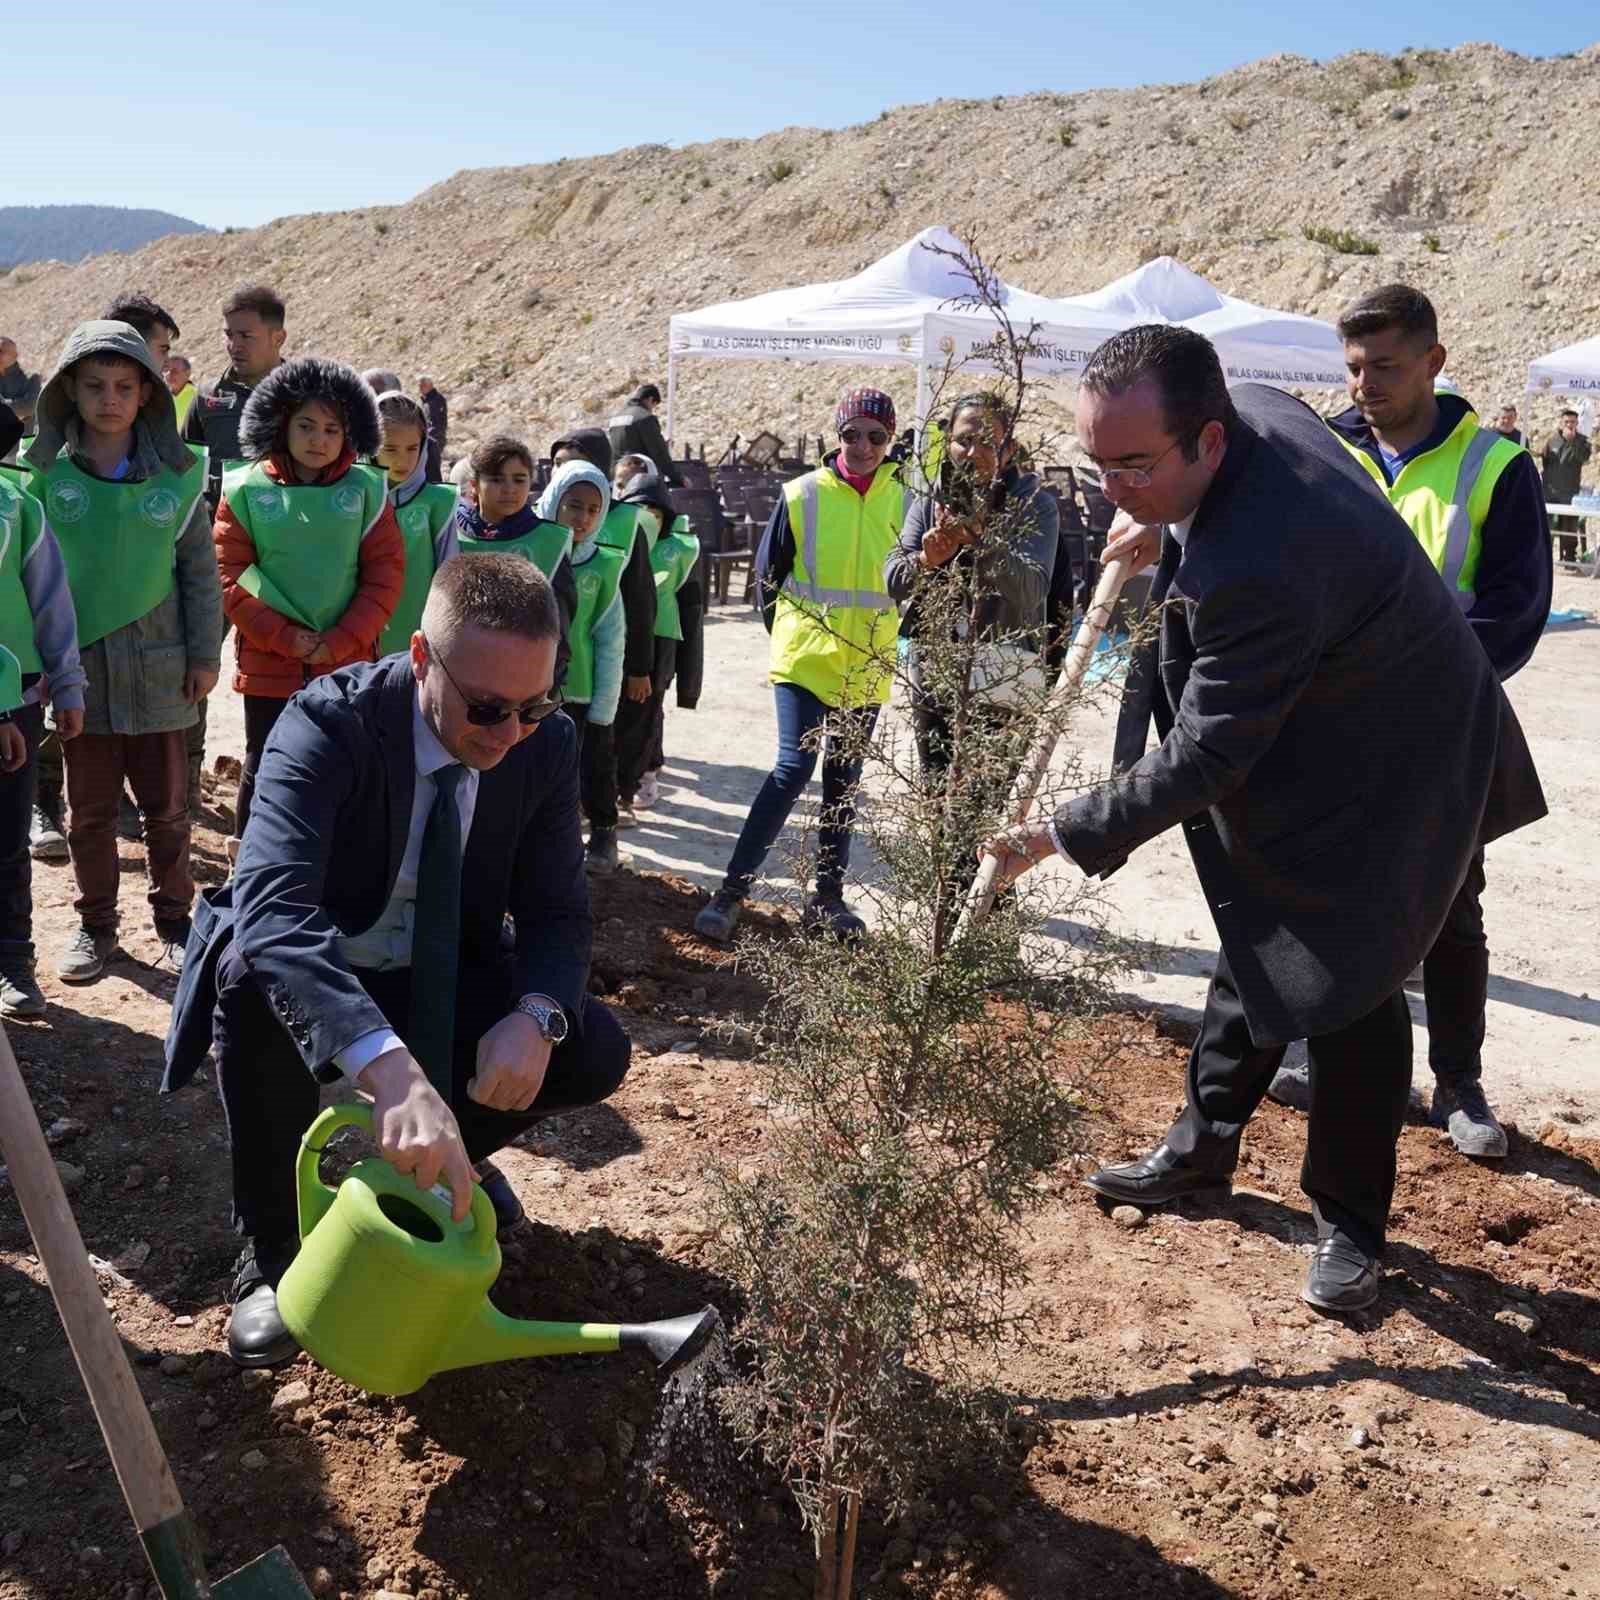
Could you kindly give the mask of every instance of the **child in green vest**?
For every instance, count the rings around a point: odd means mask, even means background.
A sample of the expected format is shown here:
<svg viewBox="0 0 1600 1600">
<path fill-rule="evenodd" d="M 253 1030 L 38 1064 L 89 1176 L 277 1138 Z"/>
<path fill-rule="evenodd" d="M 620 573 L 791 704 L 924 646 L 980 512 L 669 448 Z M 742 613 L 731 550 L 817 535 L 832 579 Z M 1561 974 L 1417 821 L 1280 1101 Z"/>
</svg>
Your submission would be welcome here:
<svg viewBox="0 0 1600 1600">
<path fill-rule="evenodd" d="M 177 431 L 173 398 L 144 339 L 127 323 L 102 321 L 84 323 L 68 337 L 57 368 L 39 398 L 39 433 L 26 455 L 28 490 L 44 507 L 60 547 L 73 600 L 86 690 L 84 732 L 64 746 L 71 858 L 79 892 L 75 905 L 82 925 L 57 967 L 63 981 L 84 982 L 96 978 L 117 948 L 120 869 L 116 828 L 122 785 L 128 780 L 143 813 L 152 918 L 166 959 L 181 964 L 192 898 L 186 733 L 219 673 L 222 624 L 221 598 L 205 500 L 205 451 L 185 446 Z"/>
<path fill-rule="evenodd" d="M 539 502 L 539 514 L 570 528 L 572 542 L 571 566 L 577 593 L 576 611 L 569 628 L 570 658 L 563 687 L 564 707 L 576 726 L 580 743 L 580 797 L 592 827 L 586 857 L 590 869 L 606 873 L 618 866 L 616 761 L 612 730 L 621 691 L 625 624 L 619 586 L 626 555 L 596 538 L 610 505 L 610 490 L 604 473 L 587 461 L 573 461 L 558 467 Z"/>
<path fill-rule="evenodd" d="M 625 455 L 617 464 L 615 488 L 619 503 L 634 510 L 648 552 L 656 589 L 653 662 L 650 693 L 644 702 L 624 701 L 619 708 L 616 729 L 619 805 L 625 809 L 651 809 L 659 799 L 658 771 L 664 764 L 664 700 L 675 678 L 679 679 L 679 707 L 692 710 L 698 696 L 698 671 L 689 669 L 699 658 L 701 611 L 698 569 L 700 546 L 685 517 L 675 511 L 654 463 L 640 455 Z"/>
<path fill-rule="evenodd" d="M 246 755 L 236 808 L 235 841 L 243 836 L 262 750 L 288 699 L 317 676 L 375 656 L 377 641 L 401 599 L 405 572 L 404 546 L 382 471 L 357 461 L 378 451 L 382 437 L 375 396 L 352 369 L 337 362 L 305 356 L 276 366 L 251 392 L 240 421 L 239 438 L 247 463 L 226 469 L 214 532 L 226 612 L 237 631 L 235 689 L 243 697 Z"/>
<path fill-rule="evenodd" d="M 76 623 L 64 562 L 42 505 L 20 487 L 24 475 L 15 468 L 0 468 L 0 1018 L 42 1016 L 46 1003 L 35 979 L 32 933 L 30 823 L 35 802 L 45 694 L 53 700 L 55 731 L 63 744 L 83 729 L 84 679 L 77 646 Z M 0 405 L 0 457 L 11 453 L 21 435 L 21 425 L 9 410 Z"/>
<path fill-rule="evenodd" d="M 423 608 L 435 571 L 458 552 L 455 517 L 457 494 L 454 486 L 427 481 L 426 415 L 420 403 L 400 392 L 385 392 L 377 398 L 383 440 L 374 462 L 386 470 L 390 503 L 394 509 L 405 547 L 405 582 L 400 601 L 379 639 L 378 654 L 382 656 L 409 649 L 412 636 L 420 627 Z"/>
</svg>

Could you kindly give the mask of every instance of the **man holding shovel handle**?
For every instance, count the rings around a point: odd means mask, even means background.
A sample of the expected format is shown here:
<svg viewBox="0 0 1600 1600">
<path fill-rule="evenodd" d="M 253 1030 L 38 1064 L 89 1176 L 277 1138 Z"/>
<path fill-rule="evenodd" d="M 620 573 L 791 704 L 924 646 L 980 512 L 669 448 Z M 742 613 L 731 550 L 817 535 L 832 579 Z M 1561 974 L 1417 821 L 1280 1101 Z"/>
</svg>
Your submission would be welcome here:
<svg viewBox="0 0 1600 1600">
<path fill-rule="evenodd" d="M 1186 1110 L 1151 1155 L 1085 1180 L 1105 1198 L 1149 1206 L 1229 1183 L 1243 1127 L 1265 1094 L 1289 1041 L 1307 1038 L 1312 1087 L 1302 1186 L 1314 1205 L 1319 1241 L 1302 1297 L 1325 1311 L 1354 1311 L 1374 1301 L 1411 1074 L 1411 1024 L 1401 985 L 1433 943 L 1479 848 L 1545 814 L 1543 795 L 1518 723 L 1474 634 L 1405 523 L 1317 415 L 1284 392 L 1251 384 L 1228 390 L 1213 347 L 1194 333 L 1164 325 L 1132 328 L 1099 348 L 1080 380 L 1076 427 L 1113 503 L 1140 524 L 1163 529 L 1151 604 L 1161 619 L 1159 638 L 1132 662 L 1117 729 L 1113 776 L 1043 819 L 1011 830 L 991 847 L 1007 883 L 1053 852 L 1104 878 L 1141 844 L 1180 824 L 1213 915 L 1221 948 L 1190 1065 Z M 1134 560 L 1149 556 L 1148 533 L 1125 535 Z M 1161 742 L 1145 752 L 1152 722 Z"/>
</svg>

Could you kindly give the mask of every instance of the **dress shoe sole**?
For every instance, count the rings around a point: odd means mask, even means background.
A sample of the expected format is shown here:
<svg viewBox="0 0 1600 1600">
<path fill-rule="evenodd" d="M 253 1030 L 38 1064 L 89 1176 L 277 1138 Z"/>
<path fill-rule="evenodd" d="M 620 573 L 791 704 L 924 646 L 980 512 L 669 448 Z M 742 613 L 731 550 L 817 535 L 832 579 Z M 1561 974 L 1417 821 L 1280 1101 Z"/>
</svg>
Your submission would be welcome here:
<svg viewBox="0 0 1600 1600">
<path fill-rule="evenodd" d="M 1146 1209 L 1157 1209 L 1189 1196 L 1229 1197 L 1232 1191 L 1231 1180 L 1226 1178 L 1210 1179 L 1199 1182 L 1186 1182 L 1181 1188 L 1159 1191 L 1152 1188 L 1139 1191 L 1126 1190 L 1114 1185 L 1104 1185 L 1096 1181 L 1100 1174 L 1093 1174 L 1081 1180 L 1098 1198 L 1113 1204 L 1127 1204 Z"/>
<path fill-rule="evenodd" d="M 242 1351 L 235 1347 L 230 1337 L 227 1346 L 227 1353 L 235 1366 L 245 1370 L 279 1366 L 291 1361 L 300 1353 L 300 1346 L 286 1329 L 281 1339 L 259 1351 Z"/>
</svg>

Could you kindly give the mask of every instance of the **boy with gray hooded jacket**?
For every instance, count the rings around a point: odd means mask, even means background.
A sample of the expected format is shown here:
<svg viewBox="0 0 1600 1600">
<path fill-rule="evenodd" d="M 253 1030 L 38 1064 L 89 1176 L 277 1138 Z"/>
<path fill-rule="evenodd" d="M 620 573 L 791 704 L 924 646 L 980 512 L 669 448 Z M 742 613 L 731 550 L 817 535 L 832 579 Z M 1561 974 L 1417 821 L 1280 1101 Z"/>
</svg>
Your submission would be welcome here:
<svg viewBox="0 0 1600 1600">
<path fill-rule="evenodd" d="M 62 980 L 81 983 L 97 976 L 117 948 L 119 867 L 116 827 L 120 795 L 127 780 L 144 815 L 150 906 L 165 959 L 181 964 L 193 896 L 185 732 L 220 673 L 222 608 L 205 486 L 205 452 L 181 442 L 173 400 L 147 344 L 129 324 L 92 320 L 73 330 L 38 401 L 38 435 L 26 453 L 27 491 L 45 508 L 61 549 L 76 615 L 86 687 L 84 733 L 64 747 L 72 856 L 81 928 L 57 966 Z"/>
</svg>

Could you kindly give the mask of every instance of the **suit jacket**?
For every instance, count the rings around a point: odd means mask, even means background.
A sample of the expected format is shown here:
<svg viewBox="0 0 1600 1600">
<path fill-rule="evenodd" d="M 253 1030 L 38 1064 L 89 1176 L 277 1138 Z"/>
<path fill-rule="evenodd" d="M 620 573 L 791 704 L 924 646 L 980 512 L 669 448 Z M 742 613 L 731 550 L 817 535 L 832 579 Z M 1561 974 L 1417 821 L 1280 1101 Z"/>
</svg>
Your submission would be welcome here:
<svg viewBox="0 0 1600 1600">
<path fill-rule="evenodd" d="M 1255 1042 L 1262 1047 L 1334 1031 L 1361 1018 L 1395 990 L 1431 947 L 1477 848 L 1546 814 L 1543 795 L 1518 723 L 1483 651 L 1409 528 L 1312 410 L 1280 391 L 1249 384 L 1233 391 L 1242 422 L 1194 519 L 1184 552 L 1168 534 L 1152 599 L 1162 609 L 1159 637 L 1131 669 L 1117 732 L 1115 777 L 1059 809 L 1055 821 L 1064 850 L 1087 872 L 1106 875 L 1147 839 L 1181 823 Z M 1162 743 L 1144 754 L 1152 720 Z"/>
<path fill-rule="evenodd" d="M 209 1047 L 217 961 L 231 938 L 308 1068 L 321 1073 L 346 1045 L 387 1023 L 343 958 L 336 940 L 370 929 L 388 904 L 408 838 L 415 783 L 412 675 L 408 656 L 344 668 L 318 680 L 291 699 L 266 745 L 257 778 L 252 816 L 231 883 L 208 893 L 197 908 L 167 1042 L 166 1092 L 188 1080 Z M 516 944 L 509 958 L 517 992 L 548 994 L 576 1019 L 586 992 L 593 934 L 578 814 L 576 733 L 568 717 L 558 712 L 482 776 L 463 860 L 461 962 L 489 966 L 505 962 L 501 931 L 507 910 L 515 918 Z"/>
</svg>

